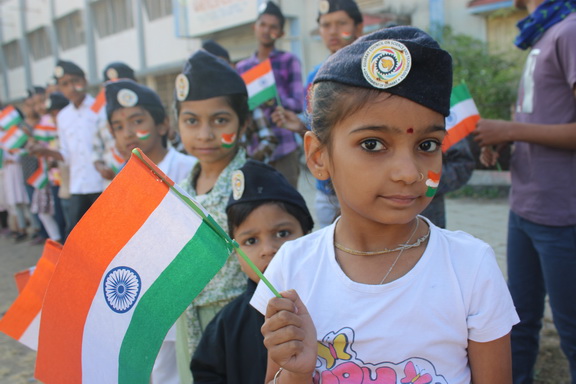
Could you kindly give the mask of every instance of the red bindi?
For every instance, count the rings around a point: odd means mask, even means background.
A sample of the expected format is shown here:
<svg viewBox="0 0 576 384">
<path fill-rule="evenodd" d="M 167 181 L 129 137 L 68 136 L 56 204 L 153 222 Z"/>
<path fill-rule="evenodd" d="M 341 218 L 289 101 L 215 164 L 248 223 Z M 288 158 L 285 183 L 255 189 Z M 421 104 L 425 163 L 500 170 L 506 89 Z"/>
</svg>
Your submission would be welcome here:
<svg viewBox="0 0 576 384">
<path fill-rule="evenodd" d="M 408 130 L 407 128 L 407 133 L 409 134 L 413 134 L 414 132 L 413 128 L 409 128 Z"/>
</svg>

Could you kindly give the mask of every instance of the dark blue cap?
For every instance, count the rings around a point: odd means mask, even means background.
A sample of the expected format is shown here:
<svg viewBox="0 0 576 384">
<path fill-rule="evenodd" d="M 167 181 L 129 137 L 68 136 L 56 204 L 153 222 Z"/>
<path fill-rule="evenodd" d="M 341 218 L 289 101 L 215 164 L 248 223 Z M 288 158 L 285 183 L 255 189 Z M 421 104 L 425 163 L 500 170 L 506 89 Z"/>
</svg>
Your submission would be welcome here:
<svg viewBox="0 0 576 384">
<path fill-rule="evenodd" d="M 117 81 L 112 81 L 105 84 L 106 108 L 107 117 L 110 120 L 112 113 L 118 109 L 139 106 L 148 109 L 152 108 L 157 109 L 164 109 L 161 101 L 157 93 L 151 89 L 130 79 L 121 79 Z"/>
<path fill-rule="evenodd" d="M 258 16 L 260 16 L 264 14 L 267 14 L 275 16 L 279 19 L 280 23 L 280 27 L 281 25 L 282 29 L 285 23 L 285 18 L 281 10 L 278 5 L 271 1 L 262 4 L 261 5 L 259 9 Z"/>
<path fill-rule="evenodd" d="M 342 48 L 328 58 L 322 66 L 315 78 L 314 83 L 329 81 L 358 87 L 381 90 L 413 101 L 445 116 L 449 115 L 452 84 L 452 60 L 448 52 L 442 50 L 434 39 L 420 29 L 406 26 L 399 26 L 376 31 L 357 39 L 354 43 Z"/>
<path fill-rule="evenodd" d="M 106 66 L 103 72 L 103 76 L 104 82 L 109 81 L 114 81 L 120 79 L 127 79 L 136 80 L 134 71 L 131 67 L 126 64 L 122 62 L 112 62 Z"/>
<path fill-rule="evenodd" d="M 84 71 L 77 65 L 71 61 L 59 60 L 54 70 L 54 76 L 58 79 L 66 74 L 79 76 L 81 77 L 85 77 Z"/>
<path fill-rule="evenodd" d="M 229 52 L 223 47 L 219 44 L 213 40 L 207 40 L 202 44 L 202 48 L 212 54 L 218 57 L 223 58 L 228 61 L 230 61 L 230 59 Z"/>
<path fill-rule="evenodd" d="M 34 86 L 27 90 L 27 97 L 29 98 L 37 94 L 44 94 L 46 93 L 46 89 L 44 87 L 38 86 Z"/>
<path fill-rule="evenodd" d="M 234 205 L 249 202 L 261 202 L 276 201 L 291 204 L 299 208 L 308 216 L 309 228 L 312 228 L 314 223 L 303 197 L 286 179 L 282 174 L 270 166 L 261 162 L 249 158 L 242 168 L 233 172 L 232 179 L 232 194 L 229 199 L 226 209 Z"/>
<path fill-rule="evenodd" d="M 215 97 L 237 94 L 247 95 L 246 85 L 240 76 L 228 63 L 221 59 L 204 50 L 199 50 L 188 59 L 181 74 L 177 76 L 175 83 L 175 98 L 179 101 L 203 100 Z"/>
<path fill-rule="evenodd" d="M 62 93 L 58 92 L 54 92 L 50 94 L 49 95 L 46 99 L 45 105 L 47 112 L 55 111 L 59 111 L 65 107 L 69 104 L 69 101 Z"/>
<path fill-rule="evenodd" d="M 322 0 L 319 5 L 319 10 L 318 23 L 321 16 L 327 14 L 339 11 L 343 11 L 347 13 L 350 18 L 353 19 L 356 24 L 359 24 L 363 22 L 363 17 L 358 7 L 358 6 L 354 0 Z"/>
</svg>

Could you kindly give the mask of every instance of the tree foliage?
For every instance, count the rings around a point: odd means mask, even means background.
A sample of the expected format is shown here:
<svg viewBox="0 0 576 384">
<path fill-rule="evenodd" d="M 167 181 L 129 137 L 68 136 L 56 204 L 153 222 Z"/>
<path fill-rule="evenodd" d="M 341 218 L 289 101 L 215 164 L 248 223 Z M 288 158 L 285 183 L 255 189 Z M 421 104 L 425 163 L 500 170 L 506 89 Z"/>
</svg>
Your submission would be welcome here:
<svg viewBox="0 0 576 384">
<path fill-rule="evenodd" d="M 520 52 L 516 50 L 511 41 L 509 54 L 491 54 L 486 43 L 466 35 L 460 34 L 454 34 L 450 28 L 444 28 L 441 47 L 446 50 L 453 56 L 454 84 L 462 82 L 466 83 L 483 118 L 492 118 L 509 120 L 511 116 L 511 111 L 516 97 L 517 85 L 522 72 L 523 58 Z"/>
</svg>

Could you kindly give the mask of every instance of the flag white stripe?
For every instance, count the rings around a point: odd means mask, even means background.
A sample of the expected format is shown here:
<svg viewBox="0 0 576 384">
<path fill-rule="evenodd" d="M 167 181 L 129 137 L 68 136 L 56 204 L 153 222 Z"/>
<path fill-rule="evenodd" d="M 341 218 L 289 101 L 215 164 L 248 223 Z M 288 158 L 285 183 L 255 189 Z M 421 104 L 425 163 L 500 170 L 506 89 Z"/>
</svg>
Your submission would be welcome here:
<svg viewBox="0 0 576 384">
<path fill-rule="evenodd" d="M 155 259 L 146 264 L 149 270 L 136 270 L 141 280 L 141 289 L 137 301 L 129 311 L 124 313 L 117 313 L 110 309 L 104 297 L 103 291 L 104 273 L 95 297 L 90 308 L 84 329 L 82 349 L 82 369 L 83 383 L 112 383 L 118 380 L 118 358 L 124 335 L 129 326 L 133 314 L 138 302 L 158 277 L 190 240 L 202 222 L 192 209 L 182 209 L 182 203 L 174 193 L 168 193 L 149 218 L 122 249 L 109 265 L 105 273 L 118 266 L 130 266 L 142 264 L 141 258 L 144 254 L 155 255 Z M 170 223 L 171 230 L 169 234 L 162 231 L 163 226 L 158 223 Z"/>
<path fill-rule="evenodd" d="M 461 121 L 471 116 L 478 115 L 479 113 L 473 99 L 466 99 L 452 106 L 450 112 L 451 112 L 450 116 L 446 120 L 446 129 L 448 130 L 454 126 Z"/>
<path fill-rule="evenodd" d="M 41 309 L 38 313 L 28 326 L 27 328 L 20 338 L 19 341 L 23 344 L 32 349 L 36 351 L 38 347 L 39 328 L 41 315 Z"/>
<path fill-rule="evenodd" d="M 251 97 L 261 91 L 275 84 L 275 80 L 273 72 L 268 72 L 263 76 L 258 78 L 248 84 L 247 85 L 247 89 L 249 97 Z"/>
</svg>

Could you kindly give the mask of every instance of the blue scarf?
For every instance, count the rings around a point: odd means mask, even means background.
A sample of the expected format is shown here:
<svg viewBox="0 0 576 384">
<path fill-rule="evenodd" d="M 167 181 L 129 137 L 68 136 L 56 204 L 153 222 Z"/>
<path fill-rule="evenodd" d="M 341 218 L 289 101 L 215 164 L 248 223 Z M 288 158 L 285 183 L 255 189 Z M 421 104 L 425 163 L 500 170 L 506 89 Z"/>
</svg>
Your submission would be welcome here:
<svg viewBox="0 0 576 384">
<path fill-rule="evenodd" d="M 521 31 L 514 41 L 515 45 L 524 50 L 534 45 L 543 35 L 548 29 L 565 18 L 571 13 L 576 11 L 576 0 L 546 0 L 536 8 L 534 12 L 527 17 L 518 22 L 517 26 Z"/>
</svg>

